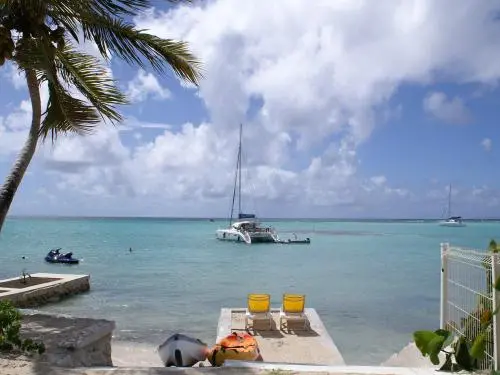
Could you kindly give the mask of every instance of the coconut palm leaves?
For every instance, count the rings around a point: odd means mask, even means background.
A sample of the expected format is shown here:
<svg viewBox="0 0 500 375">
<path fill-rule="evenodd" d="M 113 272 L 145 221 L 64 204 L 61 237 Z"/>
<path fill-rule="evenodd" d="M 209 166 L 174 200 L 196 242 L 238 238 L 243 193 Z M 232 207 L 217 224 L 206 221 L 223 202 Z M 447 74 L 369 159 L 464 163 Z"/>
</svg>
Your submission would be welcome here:
<svg viewBox="0 0 500 375">
<path fill-rule="evenodd" d="M 47 84 L 49 96 L 47 106 L 41 117 L 34 111 L 32 124 L 28 141 L 13 169 L 0 191 L 0 230 L 15 192 L 34 153 L 33 134 L 42 139 L 49 137 L 54 141 L 58 135 L 68 133 L 87 134 L 103 121 L 118 122 L 122 120 L 117 107 L 127 103 L 126 97 L 119 89 L 105 66 L 97 58 L 77 49 L 80 42 L 94 42 L 104 61 L 109 60 L 110 56 L 121 59 L 129 64 L 144 68 L 151 67 L 159 73 L 164 73 L 170 69 L 181 79 L 197 85 L 201 77 L 201 64 L 189 50 L 186 43 L 169 39 L 162 39 L 143 30 L 139 30 L 127 20 L 134 18 L 152 5 L 150 0 L 0 0 L 0 67 L 9 59 L 26 75 L 31 99 L 40 102 L 40 96 L 36 85 Z"/>
<path fill-rule="evenodd" d="M 97 59 L 75 49 L 70 39 L 80 43 L 81 40 L 94 42 L 104 59 L 108 59 L 110 54 L 120 58 L 130 64 L 145 68 L 148 64 L 160 73 L 164 73 L 170 67 L 178 77 L 197 85 L 201 76 L 199 63 L 185 43 L 168 39 L 163 39 L 136 28 L 121 18 L 125 16 L 133 16 L 151 5 L 149 0 L 80 0 L 76 1 L 62 0 L 6 0 L 0 6 L 0 47 L 0 52 L 7 59 L 13 59 L 21 69 L 34 69 L 41 82 L 47 81 L 49 90 L 49 101 L 40 132 L 43 139 L 50 134 L 54 140 L 58 133 L 87 133 L 102 120 L 120 121 L 121 117 L 116 109 L 116 105 L 125 104 L 126 100 Z M 15 47 L 11 36 L 14 31 L 19 38 Z M 86 99 L 75 97 L 75 92 L 83 94 Z M 76 90 L 68 90 L 72 85 Z"/>
</svg>

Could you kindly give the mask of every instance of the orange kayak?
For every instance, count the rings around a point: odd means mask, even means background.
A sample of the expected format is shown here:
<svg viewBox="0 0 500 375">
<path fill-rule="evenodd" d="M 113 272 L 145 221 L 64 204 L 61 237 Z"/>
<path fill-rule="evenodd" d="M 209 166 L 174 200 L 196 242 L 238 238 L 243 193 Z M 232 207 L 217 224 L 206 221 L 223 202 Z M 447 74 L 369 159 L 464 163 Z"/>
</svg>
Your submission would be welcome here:
<svg viewBox="0 0 500 375">
<path fill-rule="evenodd" d="M 207 358 L 213 366 L 221 366 L 226 359 L 235 360 L 256 361 L 260 356 L 260 352 L 255 338 L 251 335 L 247 333 L 234 332 L 220 340 L 207 354 Z"/>
</svg>

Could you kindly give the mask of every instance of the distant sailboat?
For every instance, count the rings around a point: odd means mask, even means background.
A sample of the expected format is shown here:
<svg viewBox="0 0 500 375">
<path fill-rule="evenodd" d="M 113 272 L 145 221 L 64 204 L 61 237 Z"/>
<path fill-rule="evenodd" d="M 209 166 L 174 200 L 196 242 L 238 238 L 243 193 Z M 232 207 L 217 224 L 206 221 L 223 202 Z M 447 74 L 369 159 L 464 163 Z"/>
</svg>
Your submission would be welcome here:
<svg viewBox="0 0 500 375">
<path fill-rule="evenodd" d="M 236 170 L 232 200 L 231 215 L 229 221 L 229 227 L 224 229 L 218 229 L 216 232 L 216 237 L 221 240 L 241 242 L 249 244 L 257 242 L 270 242 L 274 243 L 279 241 L 278 235 L 273 228 L 261 226 L 254 214 L 244 213 L 242 212 L 241 203 L 241 193 L 242 183 L 241 179 L 242 157 L 242 126 L 240 123 L 239 143 Z M 238 212 L 237 221 L 234 221 L 235 199 L 237 194 L 238 196 Z"/>
<path fill-rule="evenodd" d="M 440 221 L 439 225 L 441 226 L 454 227 L 462 227 L 466 226 L 461 216 L 452 216 L 451 205 L 451 199 L 452 187 L 450 183 L 449 187 L 448 202 L 448 207 L 446 213 L 447 219 L 445 220 Z"/>
</svg>

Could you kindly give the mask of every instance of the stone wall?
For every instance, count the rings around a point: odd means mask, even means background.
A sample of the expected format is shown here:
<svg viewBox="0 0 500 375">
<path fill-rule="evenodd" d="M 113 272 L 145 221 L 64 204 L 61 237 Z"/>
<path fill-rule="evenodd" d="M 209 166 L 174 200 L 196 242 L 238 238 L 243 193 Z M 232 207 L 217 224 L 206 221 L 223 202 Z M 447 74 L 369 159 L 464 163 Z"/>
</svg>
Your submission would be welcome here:
<svg viewBox="0 0 500 375">
<path fill-rule="evenodd" d="M 9 299 L 17 308 L 31 308 L 40 306 L 49 303 L 56 302 L 65 297 L 76 294 L 88 291 L 90 288 L 89 276 L 67 280 L 63 280 L 46 286 L 40 285 L 36 287 L 25 290 L 20 289 L 16 290 L 16 294 L 12 294 L 3 296 L 0 295 L 0 299 Z"/>
<path fill-rule="evenodd" d="M 21 333 L 23 337 L 44 342 L 47 351 L 41 356 L 40 360 L 54 366 L 67 367 L 79 367 L 112 366 L 111 351 L 111 337 L 116 324 L 112 321 L 97 319 L 77 318 L 65 316 L 58 316 L 42 314 L 28 314 L 23 317 Z"/>
</svg>

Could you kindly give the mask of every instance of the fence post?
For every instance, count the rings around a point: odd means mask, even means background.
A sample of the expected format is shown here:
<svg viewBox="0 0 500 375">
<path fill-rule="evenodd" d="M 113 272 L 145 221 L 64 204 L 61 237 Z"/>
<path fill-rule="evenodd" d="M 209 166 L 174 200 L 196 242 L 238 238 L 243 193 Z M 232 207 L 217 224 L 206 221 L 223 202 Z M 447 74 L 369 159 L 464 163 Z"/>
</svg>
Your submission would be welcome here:
<svg viewBox="0 0 500 375">
<path fill-rule="evenodd" d="M 493 317 L 493 353 L 494 367 L 497 372 L 500 368 L 500 341 L 499 343 L 500 335 L 500 319 L 497 313 Z M 500 267 L 499 263 L 498 252 L 491 255 L 492 278 L 491 276 L 491 282 L 493 285 L 499 276 L 500 278 Z M 495 289 L 496 288 L 492 288 L 492 293 L 493 309 L 495 309 L 499 306 L 500 300 L 500 292 Z"/>
<path fill-rule="evenodd" d="M 448 276 L 448 262 L 447 262 L 449 243 L 441 243 L 441 295 L 440 318 L 440 328 L 445 329 L 446 322 L 448 317 L 448 282 L 447 284 Z"/>
</svg>

